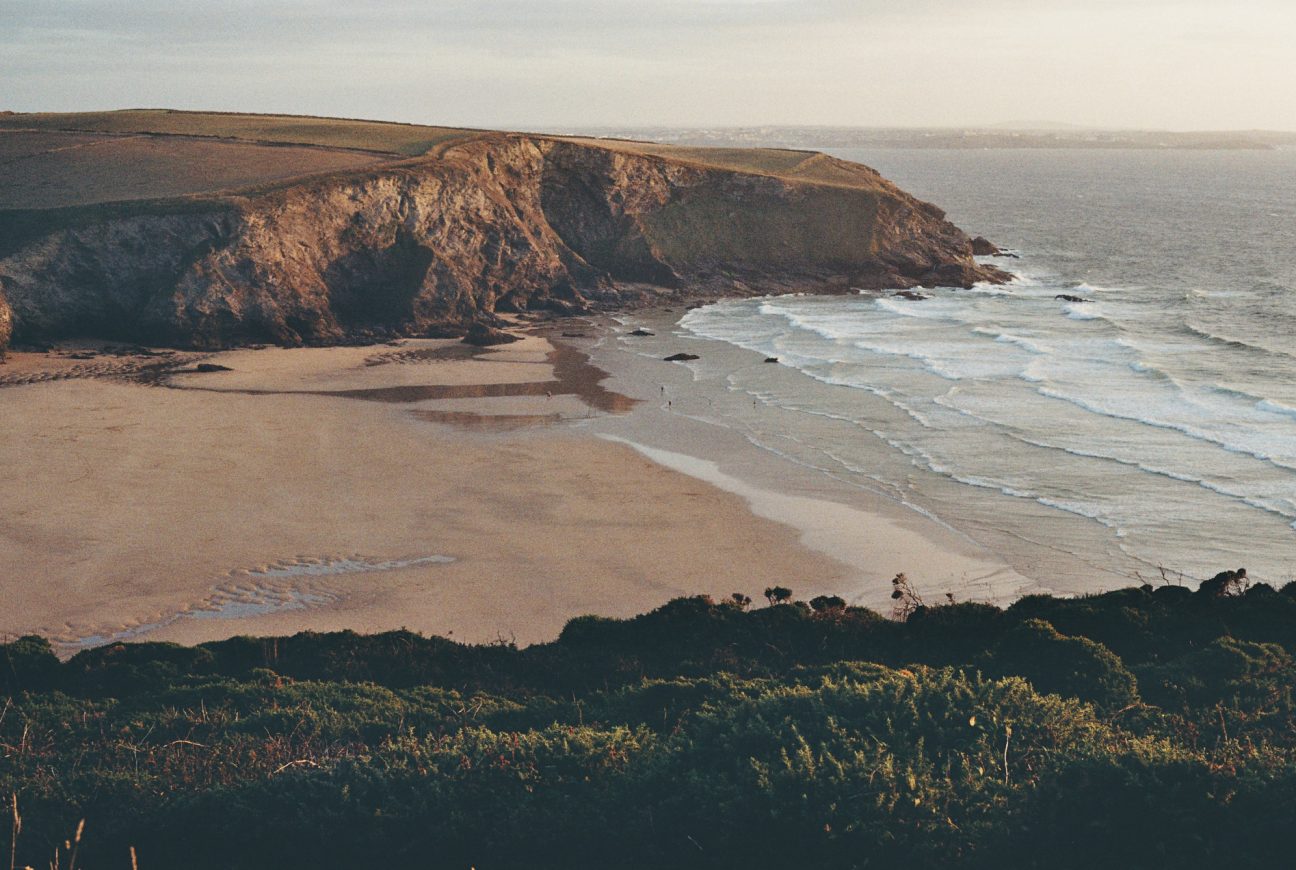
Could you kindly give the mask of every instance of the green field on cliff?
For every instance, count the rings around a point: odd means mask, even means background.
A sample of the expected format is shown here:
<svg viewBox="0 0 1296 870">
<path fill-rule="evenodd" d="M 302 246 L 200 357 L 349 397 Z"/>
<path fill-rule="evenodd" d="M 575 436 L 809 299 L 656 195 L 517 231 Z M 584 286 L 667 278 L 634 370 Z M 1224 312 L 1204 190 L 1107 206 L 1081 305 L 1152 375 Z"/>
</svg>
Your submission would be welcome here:
<svg viewBox="0 0 1296 870">
<path fill-rule="evenodd" d="M 375 121 L 300 116 L 180 111 L 163 109 L 97 112 L 19 114 L 0 116 L 0 129 L 32 129 L 48 131 L 89 131 L 117 134 L 157 134 L 175 136 L 210 137 L 243 141 L 309 145 L 322 147 L 365 150 L 394 155 L 419 156 L 448 141 L 473 135 L 475 131 L 454 128 L 414 125 Z"/>
<path fill-rule="evenodd" d="M 73 837 L 85 867 L 145 867 L 230 868 L 333 867 L 926 868 L 1274 868 L 1290 866 L 1290 820 L 1296 816 L 1296 586 L 1243 588 L 1224 579 L 1195 592 L 1171 584 L 1067 600 L 1032 595 L 1003 610 L 981 603 L 911 608 L 897 621 L 831 598 L 750 608 L 748 602 L 681 599 L 633 620 L 577 618 L 555 642 L 519 649 L 505 643 L 476 647 L 402 632 L 235 639 L 189 648 L 165 644 L 115 644 L 60 662 L 39 637 L 0 645 L 0 792 L 22 821 L 0 831 L 0 849 L 16 841 L 16 862 L 42 866 Z"/>
<path fill-rule="evenodd" d="M 371 121 L 293 116 L 190 112 L 157 109 L 101 112 L 13 114 L 0 116 L 0 210 L 54 209 L 117 202 L 153 200 L 252 190 L 325 173 L 360 169 L 395 160 L 438 157 L 446 148 L 475 138 L 497 135 L 487 131 Z M 849 167 L 813 152 L 778 149 L 693 148 L 615 140 L 577 139 L 583 144 L 703 166 L 809 182 L 854 187 L 873 187 L 880 181 L 875 173 L 862 167 Z"/>
</svg>

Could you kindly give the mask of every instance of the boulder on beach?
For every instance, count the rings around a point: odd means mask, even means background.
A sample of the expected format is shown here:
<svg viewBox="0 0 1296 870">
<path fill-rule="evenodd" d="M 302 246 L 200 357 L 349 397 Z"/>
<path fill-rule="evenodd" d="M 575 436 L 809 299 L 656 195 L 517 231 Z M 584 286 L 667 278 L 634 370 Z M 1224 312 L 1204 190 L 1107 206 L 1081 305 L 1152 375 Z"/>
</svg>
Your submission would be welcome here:
<svg viewBox="0 0 1296 870">
<path fill-rule="evenodd" d="M 664 358 L 664 361 L 676 362 L 677 361 L 690 361 L 700 359 L 698 355 L 680 352 Z"/>
<path fill-rule="evenodd" d="M 520 337 L 480 322 L 473 324 L 463 339 L 463 343 L 479 347 L 495 346 L 519 341 Z"/>
<path fill-rule="evenodd" d="M 223 365 L 212 363 L 198 363 L 195 367 L 194 371 L 198 373 L 211 373 L 232 371 L 232 369 Z"/>
</svg>

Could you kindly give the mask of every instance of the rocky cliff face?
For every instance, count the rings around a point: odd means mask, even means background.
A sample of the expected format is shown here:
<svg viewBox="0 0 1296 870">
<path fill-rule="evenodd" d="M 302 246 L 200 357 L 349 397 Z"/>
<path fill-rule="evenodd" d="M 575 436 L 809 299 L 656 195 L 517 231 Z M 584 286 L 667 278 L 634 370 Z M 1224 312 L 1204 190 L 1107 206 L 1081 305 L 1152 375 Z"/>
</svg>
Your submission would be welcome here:
<svg viewBox="0 0 1296 870">
<path fill-rule="evenodd" d="M 12 313 L 6 299 L 0 294 L 0 353 L 3 353 L 8 346 L 11 337 L 12 329 Z"/>
<path fill-rule="evenodd" d="M 453 335 L 499 311 L 547 310 L 565 312 L 639 303 L 697 289 L 709 293 L 957 285 L 1003 277 L 972 260 L 970 241 L 934 207 L 911 198 L 865 168 L 830 160 L 843 183 L 737 171 L 574 141 L 501 134 L 471 139 L 440 155 L 302 181 L 270 191 L 105 210 L 87 210 L 7 248 L 0 260 L 0 348 L 10 336 L 31 342 L 76 336 L 216 348 L 242 342 L 323 343 L 390 334 Z"/>
</svg>

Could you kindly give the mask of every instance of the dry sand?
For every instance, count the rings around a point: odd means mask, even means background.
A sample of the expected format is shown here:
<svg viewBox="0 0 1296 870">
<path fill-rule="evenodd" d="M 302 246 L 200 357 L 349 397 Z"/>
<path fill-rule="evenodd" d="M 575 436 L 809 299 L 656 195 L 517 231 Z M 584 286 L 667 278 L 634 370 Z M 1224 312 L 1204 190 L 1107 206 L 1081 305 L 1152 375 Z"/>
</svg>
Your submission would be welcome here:
<svg viewBox="0 0 1296 870">
<path fill-rule="evenodd" d="M 232 371 L 158 376 L 158 358 L 102 357 L 82 362 L 45 354 L 14 354 L 0 370 L 0 501 L 0 634 L 45 633 L 66 653 L 113 639 L 200 641 L 244 634 L 407 628 L 470 642 L 550 640 L 577 614 L 630 616 L 687 593 L 759 595 L 768 584 L 790 585 L 803 597 L 831 591 L 882 608 L 895 570 L 1020 580 L 996 560 L 944 532 L 803 480 L 757 451 L 744 452 L 731 433 L 687 428 L 651 401 L 658 361 L 623 359 L 613 382 L 576 347 L 530 335 L 519 343 L 479 351 L 451 341 L 404 341 L 397 347 L 242 350 L 207 356 L 179 355 L 173 365 L 215 362 Z M 739 480 L 708 460 L 721 456 L 764 464 L 763 484 Z"/>
<path fill-rule="evenodd" d="M 353 397 L 362 391 L 415 386 L 546 383 L 554 398 L 532 396 L 523 410 L 507 395 L 501 416 L 573 418 L 593 410 L 564 391 L 587 389 L 592 370 L 557 380 L 548 342 L 534 338 L 481 356 L 373 365 L 375 355 L 438 350 L 448 342 L 409 342 L 399 349 L 258 350 L 223 353 L 209 359 L 236 371 L 174 377 L 177 389 L 113 381 L 106 374 L 0 388 L 0 498 L 6 507 L 0 519 L 0 633 L 47 633 L 67 649 L 116 637 L 197 641 L 239 634 L 351 628 L 366 631 L 403 627 L 469 641 L 552 639 L 568 618 L 581 614 L 632 615 L 684 593 L 759 592 L 767 584 L 803 578 L 821 586 L 844 574 L 841 564 L 799 546 L 794 530 L 752 517 L 742 499 L 655 464 L 632 449 L 557 425 L 485 433 L 419 418 L 439 410 L 437 399 L 406 403 Z M 43 356 L 22 354 L 0 369 L 0 378 L 41 370 Z M 492 412 L 492 398 L 452 399 L 446 413 Z M 434 556 L 455 560 L 381 569 L 382 563 Z M 590 402 L 607 403 L 607 391 L 595 390 Z"/>
</svg>

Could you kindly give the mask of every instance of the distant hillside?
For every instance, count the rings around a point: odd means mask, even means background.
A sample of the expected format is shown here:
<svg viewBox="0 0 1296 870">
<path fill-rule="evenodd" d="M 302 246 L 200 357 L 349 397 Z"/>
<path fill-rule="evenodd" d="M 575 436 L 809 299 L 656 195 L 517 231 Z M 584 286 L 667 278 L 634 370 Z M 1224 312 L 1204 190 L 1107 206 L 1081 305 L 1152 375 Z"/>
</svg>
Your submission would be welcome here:
<svg viewBox="0 0 1296 870">
<path fill-rule="evenodd" d="M 944 219 L 943 212 L 902 192 L 871 169 L 812 152 L 772 149 L 711 149 L 319 118 L 141 110 L 123 112 L 0 115 L 0 349 L 11 331 L 20 343 L 77 336 L 208 348 L 245 342 L 324 343 L 389 336 L 455 334 L 502 311 L 543 310 L 566 313 L 643 303 L 697 291 L 713 294 L 946 285 L 1001 279 L 1002 273 L 974 262 L 968 237 Z"/>
</svg>

